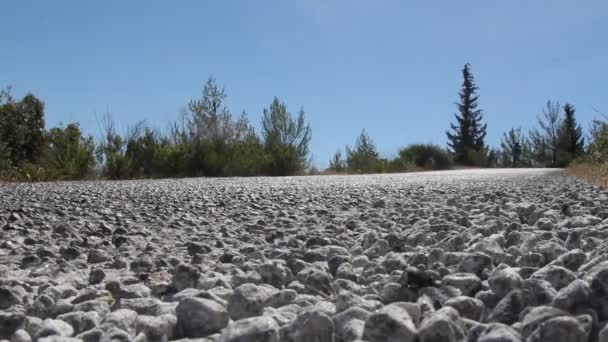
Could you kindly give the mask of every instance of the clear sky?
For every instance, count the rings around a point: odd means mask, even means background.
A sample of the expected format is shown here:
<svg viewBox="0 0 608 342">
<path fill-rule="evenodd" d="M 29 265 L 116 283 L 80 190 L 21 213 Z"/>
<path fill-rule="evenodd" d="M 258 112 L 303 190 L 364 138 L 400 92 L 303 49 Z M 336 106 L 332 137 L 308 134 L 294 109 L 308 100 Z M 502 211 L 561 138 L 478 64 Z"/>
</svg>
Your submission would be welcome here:
<svg viewBox="0 0 608 342">
<path fill-rule="evenodd" d="M 572 102 L 586 128 L 598 109 L 608 113 L 608 2 L 604 0 L 572 1 L 557 0 L 461 1 L 345 0 L 99 1 L 51 1 L 3 0 L 0 6 L 0 86 L 12 85 L 14 95 L 20 96 L 29 90 L 46 102 L 47 124 L 79 121 L 86 132 L 99 136 L 96 119 L 108 108 L 123 128 L 130 122 L 144 119 L 162 129 L 179 115 L 189 100 L 198 96 L 206 79 L 211 75 L 227 88 L 229 109 L 237 116 L 244 109 L 257 126 L 263 109 L 278 95 L 294 113 L 303 106 L 313 129 L 312 151 L 316 165 L 323 167 L 336 149 L 352 144 L 362 128 L 366 129 L 386 156 L 394 155 L 399 147 L 413 142 L 446 144 L 445 132 L 453 118 L 463 63 L 470 62 L 479 87 L 480 105 L 488 125 L 488 144 L 498 145 L 502 132 L 513 126 L 531 127 L 547 99 Z"/>
</svg>

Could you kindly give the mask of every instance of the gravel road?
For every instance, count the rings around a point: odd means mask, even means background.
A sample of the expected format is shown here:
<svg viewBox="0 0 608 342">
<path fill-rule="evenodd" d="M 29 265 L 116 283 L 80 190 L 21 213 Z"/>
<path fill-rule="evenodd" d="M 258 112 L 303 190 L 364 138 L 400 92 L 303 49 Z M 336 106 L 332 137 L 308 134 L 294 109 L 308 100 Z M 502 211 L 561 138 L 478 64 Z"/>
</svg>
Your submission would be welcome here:
<svg viewBox="0 0 608 342">
<path fill-rule="evenodd" d="M 557 169 L 468 170 L 386 175 L 164 180 L 145 181 L 0 184 L 0 339 L 17 342 L 40 341 L 263 341 L 317 342 L 334 341 L 485 341 L 608 341 L 608 192 L 564 175 Z"/>
</svg>

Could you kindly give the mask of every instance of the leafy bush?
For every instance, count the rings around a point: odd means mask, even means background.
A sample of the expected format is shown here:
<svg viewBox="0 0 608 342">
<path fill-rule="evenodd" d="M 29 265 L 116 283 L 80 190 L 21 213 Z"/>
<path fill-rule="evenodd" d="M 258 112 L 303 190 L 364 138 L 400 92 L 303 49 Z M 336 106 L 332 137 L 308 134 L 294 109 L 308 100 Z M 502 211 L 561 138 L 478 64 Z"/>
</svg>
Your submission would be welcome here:
<svg viewBox="0 0 608 342">
<path fill-rule="evenodd" d="M 382 172 L 383 170 L 380 161 L 380 157 L 375 144 L 369 135 L 363 130 L 357 139 L 354 148 L 346 147 L 346 166 L 349 172 L 360 173 Z"/>
<path fill-rule="evenodd" d="M 596 121 L 592 130 L 591 135 L 592 140 L 588 147 L 588 159 L 593 162 L 597 162 L 600 163 L 604 162 L 608 162 L 608 123 L 604 122 Z"/>
<path fill-rule="evenodd" d="M 48 172 L 51 178 L 64 180 L 75 179 L 84 179 L 89 177 L 93 174 L 95 165 L 95 159 L 94 155 L 95 145 L 92 136 L 86 137 L 82 135 L 79 125 L 75 123 L 70 123 L 65 128 L 61 126 L 50 129 L 47 133 L 46 137 L 47 143 L 43 152 L 43 156 L 40 163 Z"/>
<path fill-rule="evenodd" d="M 264 149 L 267 155 L 267 173 L 271 175 L 280 176 L 302 173 L 309 167 L 309 146 L 311 138 L 311 129 L 309 124 L 305 122 L 305 114 L 302 108 L 296 116 L 287 111 L 287 106 L 275 97 L 268 109 L 264 109 L 262 121 L 262 135 L 264 143 Z"/>
<path fill-rule="evenodd" d="M 433 170 L 443 170 L 451 168 L 452 162 L 448 153 L 443 149 L 437 146 L 428 144 L 415 144 L 407 146 L 406 148 L 400 150 L 398 159 L 403 166 L 410 165 L 415 165 L 416 167 Z"/>
</svg>

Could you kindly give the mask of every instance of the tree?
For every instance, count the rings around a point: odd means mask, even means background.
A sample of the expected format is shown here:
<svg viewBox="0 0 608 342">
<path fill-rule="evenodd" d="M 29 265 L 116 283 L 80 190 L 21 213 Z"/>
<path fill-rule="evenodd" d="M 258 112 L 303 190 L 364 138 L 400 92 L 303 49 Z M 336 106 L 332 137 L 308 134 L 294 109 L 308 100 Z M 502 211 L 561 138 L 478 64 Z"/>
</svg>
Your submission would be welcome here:
<svg viewBox="0 0 608 342">
<path fill-rule="evenodd" d="M 40 159 L 45 137 L 44 107 L 44 103 L 33 95 L 29 93 L 23 97 L 21 101 L 15 102 L 8 90 L 3 90 L 0 94 L 0 148 L 5 155 L 9 164 L 14 165 L 18 165 L 24 163 L 37 163 Z"/>
<path fill-rule="evenodd" d="M 441 148 L 441 147 L 429 144 L 413 144 L 399 150 L 397 159 L 401 161 L 400 165 L 413 165 L 420 168 L 436 170 L 443 170 L 451 168 L 451 161 L 448 152 Z"/>
<path fill-rule="evenodd" d="M 531 132 L 531 137 L 533 149 L 533 152 L 537 161 L 544 164 L 548 164 L 553 167 L 557 165 L 558 147 L 560 128 L 561 117 L 560 112 L 560 103 L 548 100 L 542 112 L 537 118 L 540 130 L 536 129 Z"/>
<path fill-rule="evenodd" d="M 332 157 L 329 162 L 329 170 L 335 171 L 336 172 L 340 172 L 344 171 L 346 166 L 344 161 L 342 157 L 342 153 L 339 149 Z"/>
<path fill-rule="evenodd" d="M 563 106 L 564 116 L 561 126 L 559 128 L 559 133 L 557 146 L 558 150 L 557 159 L 559 166 L 566 166 L 573 160 L 583 155 L 585 143 L 581 126 L 577 124 L 575 116 L 575 107 L 572 105 L 567 103 Z"/>
<path fill-rule="evenodd" d="M 104 134 L 96 148 L 96 153 L 99 164 L 103 166 L 101 172 L 104 177 L 115 180 L 120 179 L 124 179 L 132 177 L 132 167 L 130 161 L 125 155 L 127 142 L 132 139 L 136 134 L 137 128 L 143 123 L 139 123 L 129 129 L 130 133 L 125 139 L 118 133 L 115 122 L 108 111 L 102 119 L 101 126 L 103 134 Z"/>
<path fill-rule="evenodd" d="M 234 120 L 231 113 L 223 103 L 227 97 L 224 88 L 220 88 L 213 77 L 209 77 L 203 89 L 201 99 L 190 101 L 188 107 L 190 114 L 188 124 L 190 136 L 189 140 L 192 148 L 190 156 L 189 175 L 221 176 L 226 172 L 225 168 L 231 157 L 230 152 L 232 145 L 238 141 L 246 138 L 249 133 L 249 125 L 245 113 L 238 119 Z"/>
<path fill-rule="evenodd" d="M 156 175 L 155 170 L 156 163 L 155 159 L 157 156 L 160 145 L 160 135 L 158 131 L 146 126 L 144 121 L 140 121 L 130 129 L 130 133 L 126 143 L 125 157 L 130 160 L 133 175 L 138 177 L 142 176 L 148 178 L 152 177 Z"/>
<path fill-rule="evenodd" d="M 514 167 L 520 167 L 525 165 L 524 158 L 524 152 L 527 148 L 527 139 L 522 135 L 520 127 L 516 129 L 512 128 L 508 132 L 504 133 L 501 142 L 501 148 L 502 162 L 503 166 Z"/>
<path fill-rule="evenodd" d="M 264 148 L 269 158 L 267 169 L 269 174 L 274 175 L 290 175 L 302 172 L 306 169 L 309 163 L 309 145 L 311 138 L 311 127 L 305 120 L 305 114 L 302 108 L 295 117 L 291 112 L 288 112 L 285 104 L 275 97 L 268 109 L 264 109 L 262 121 L 262 135 L 264 143 Z"/>
<path fill-rule="evenodd" d="M 348 145 L 346 148 L 346 167 L 353 172 L 362 173 L 379 172 L 380 160 L 378 151 L 371 137 L 363 129 L 356 141 L 354 148 L 352 150 Z"/>
<path fill-rule="evenodd" d="M 482 123 L 482 111 L 477 109 L 478 103 L 478 96 L 476 92 L 478 88 L 475 84 L 473 75 L 470 69 L 470 64 L 466 63 L 462 71 L 463 81 L 461 91 L 459 92 L 460 102 L 457 104 L 458 108 L 458 112 L 455 116 L 456 120 L 456 124 L 451 124 L 451 132 L 447 130 L 448 145 L 454 153 L 454 159 L 457 164 L 468 165 L 476 165 L 482 158 L 478 155 L 484 152 L 487 125 Z"/>
<path fill-rule="evenodd" d="M 66 126 L 53 127 L 48 131 L 46 140 L 47 144 L 43 153 L 43 159 L 41 163 L 53 179 L 85 179 L 93 173 L 95 164 L 95 156 L 94 158 L 95 145 L 92 136 L 83 136 L 78 123 L 71 123 Z"/>
</svg>

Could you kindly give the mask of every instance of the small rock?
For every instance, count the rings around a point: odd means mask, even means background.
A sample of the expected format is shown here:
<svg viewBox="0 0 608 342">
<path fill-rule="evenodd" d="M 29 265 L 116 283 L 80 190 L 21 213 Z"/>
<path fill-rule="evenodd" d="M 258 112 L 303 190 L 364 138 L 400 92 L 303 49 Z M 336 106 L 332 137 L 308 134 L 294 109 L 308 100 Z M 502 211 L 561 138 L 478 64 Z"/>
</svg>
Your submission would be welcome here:
<svg viewBox="0 0 608 342">
<path fill-rule="evenodd" d="M 319 342 L 332 342 L 334 326 L 330 317 L 326 314 L 313 309 L 308 309 L 299 313 L 293 322 L 281 329 L 281 341 L 298 342 L 316 341 Z"/>
<path fill-rule="evenodd" d="M 98 313 L 94 311 L 84 312 L 78 311 L 76 312 L 72 312 L 57 316 L 57 319 L 64 321 L 70 324 L 74 330 L 75 335 L 92 329 L 99 325 L 101 319 Z"/>
<path fill-rule="evenodd" d="M 271 287 L 260 285 L 248 284 L 244 284 L 236 288 L 233 294 L 228 301 L 227 310 L 233 320 L 237 320 L 261 315 L 264 309 L 264 305 L 271 296 L 278 291 L 276 290 L 272 290 Z"/>
<path fill-rule="evenodd" d="M 559 309 L 570 312 L 574 314 L 579 313 L 583 310 L 591 308 L 592 292 L 588 284 L 584 281 L 580 279 L 576 279 L 569 284 L 561 289 L 554 298 L 551 305 Z"/>
<path fill-rule="evenodd" d="M 457 296 L 446 301 L 445 306 L 453 307 L 455 309 L 459 312 L 460 316 L 471 319 L 476 321 L 480 321 L 484 308 L 484 303 L 478 299 L 465 296 Z"/>
<path fill-rule="evenodd" d="M 88 255 L 87 262 L 91 264 L 94 264 L 107 262 L 112 260 L 111 256 L 106 252 L 104 250 L 98 249 L 94 249 L 90 250 Z"/>
<path fill-rule="evenodd" d="M 519 274 L 517 273 L 515 269 L 509 267 L 503 269 L 497 270 L 492 273 L 488 279 L 488 283 L 491 289 L 499 298 L 503 298 L 506 294 L 515 289 L 520 288 L 523 280 Z"/>
<path fill-rule="evenodd" d="M 396 341 L 413 342 L 417 340 L 417 332 L 412 319 L 408 311 L 397 303 L 393 303 L 383 307 L 370 316 L 365 323 L 363 336 L 365 340 L 372 342 Z"/>
<path fill-rule="evenodd" d="M 106 275 L 103 269 L 92 269 L 89 274 L 89 284 L 95 285 L 100 283 L 105 279 Z"/>
<path fill-rule="evenodd" d="M 0 309 L 0 338 L 8 339 L 18 330 L 23 328 L 27 319 L 24 315 L 16 313 L 1 311 Z"/>
<path fill-rule="evenodd" d="M 19 305 L 23 304 L 22 298 L 16 290 L 11 287 L 5 286 L 0 286 L 0 310 L 4 310 L 9 308 L 14 305 Z"/>
<path fill-rule="evenodd" d="M 215 301 L 199 298 L 189 297 L 181 300 L 176 308 L 177 320 L 177 326 L 178 334 L 182 337 L 194 338 L 199 337 L 203 337 L 218 332 L 227 326 L 229 321 L 228 313 L 225 307 Z"/>
<path fill-rule="evenodd" d="M 503 299 L 499 301 L 490 314 L 487 321 L 501 323 L 510 325 L 518 321 L 519 314 L 527 305 L 525 299 L 524 294 L 522 290 L 513 290 L 506 295 Z"/>
<path fill-rule="evenodd" d="M 476 274 L 470 273 L 455 273 L 448 275 L 444 276 L 441 282 L 443 286 L 451 286 L 461 290 L 462 294 L 468 296 L 472 296 L 479 291 L 482 287 L 482 282 Z"/>
<path fill-rule="evenodd" d="M 247 342 L 251 341 L 262 342 L 279 342 L 279 327 L 275 320 L 269 317 L 260 316 L 262 317 L 255 317 L 238 320 L 228 325 L 222 332 L 220 338 L 220 342 Z"/>
<path fill-rule="evenodd" d="M 461 320 L 457 310 L 451 307 L 444 307 L 426 317 L 422 322 L 418 330 L 418 342 L 438 342 L 442 341 L 451 342 L 463 341 L 465 337 L 465 328 Z"/>
<path fill-rule="evenodd" d="M 580 315 L 582 316 L 572 317 L 563 316 L 552 318 L 542 324 L 528 337 L 527 341 L 534 342 L 572 342 L 587 341 L 591 330 L 592 322 L 591 316 L 587 315 Z"/>
</svg>

